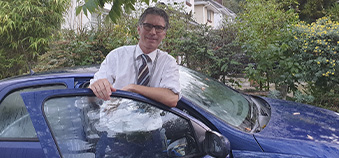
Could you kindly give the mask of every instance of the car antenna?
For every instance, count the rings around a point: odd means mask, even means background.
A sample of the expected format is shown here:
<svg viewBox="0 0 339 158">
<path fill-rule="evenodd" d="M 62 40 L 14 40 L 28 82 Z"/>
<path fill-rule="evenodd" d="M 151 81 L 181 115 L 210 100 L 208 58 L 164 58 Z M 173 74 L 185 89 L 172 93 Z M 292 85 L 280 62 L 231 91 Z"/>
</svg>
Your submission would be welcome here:
<svg viewBox="0 0 339 158">
<path fill-rule="evenodd" d="M 35 73 L 31 68 L 30 64 L 28 64 L 29 69 L 30 73 L 31 76 L 35 74 Z"/>
</svg>

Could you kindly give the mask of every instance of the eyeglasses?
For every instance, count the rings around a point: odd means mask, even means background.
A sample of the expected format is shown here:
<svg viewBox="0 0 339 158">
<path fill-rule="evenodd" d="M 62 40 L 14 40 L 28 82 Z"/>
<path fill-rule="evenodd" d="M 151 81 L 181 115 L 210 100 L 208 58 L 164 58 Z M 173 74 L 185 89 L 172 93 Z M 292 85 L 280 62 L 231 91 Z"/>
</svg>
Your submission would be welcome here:
<svg viewBox="0 0 339 158">
<path fill-rule="evenodd" d="M 154 26 L 156 33 L 160 33 L 164 31 L 166 28 L 162 26 L 159 25 L 155 25 L 147 23 L 142 23 L 143 28 L 147 31 L 151 31 L 153 28 Z"/>
</svg>

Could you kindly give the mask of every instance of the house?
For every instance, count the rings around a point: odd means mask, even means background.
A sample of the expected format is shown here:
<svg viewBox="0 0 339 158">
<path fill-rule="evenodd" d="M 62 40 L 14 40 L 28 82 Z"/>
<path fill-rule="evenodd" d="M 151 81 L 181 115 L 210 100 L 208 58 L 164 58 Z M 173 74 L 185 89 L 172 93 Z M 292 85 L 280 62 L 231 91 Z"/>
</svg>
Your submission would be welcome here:
<svg viewBox="0 0 339 158">
<path fill-rule="evenodd" d="M 87 15 L 87 17 L 82 10 L 79 15 L 76 15 L 76 8 L 79 6 L 83 5 L 84 2 L 82 1 L 75 0 L 71 0 L 69 8 L 64 15 L 64 23 L 60 26 L 64 29 L 68 29 L 78 31 L 76 32 L 81 31 L 85 29 L 90 29 L 94 27 L 100 23 L 103 18 L 101 17 L 105 16 L 105 14 L 101 15 L 102 14 L 95 13 L 91 14 L 88 10 Z M 111 5 L 106 4 L 104 7 L 103 13 L 108 13 L 111 7 Z"/>
<path fill-rule="evenodd" d="M 233 21 L 235 19 L 236 15 L 236 14 L 224 6 L 222 4 L 222 0 L 195 0 L 194 3 L 194 19 L 195 17 L 197 23 L 204 24 L 206 24 L 213 27 L 214 28 L 218 28 L 220 27 L 222 23 L 224 18 L 226 18 L 228 22 L 229 21 Z"/>
<path fill-rule="evenodd" d="M 229 22 L 234 19 L 236 15 L 230 10 L 222 5 L 222 0 L 164 0 L 158 0 L 158 3 L 173 4 L 182 4 L 184 7 L 186 13 L 193 13 L 193 17 L 197 23 L 202 24 L 206 24 L 214 28 L 218 28 L 222 25 L 223 18 L 227 18 Z M 78 0 L 71 0 L 70 7 L 67 12 L 64 16 L 65 22 L 62 24 L 62 28 L 74 30 L 79 31 L 87 29 L 95 28 L 102 21 L 104 16 L 107 15 L 112 5 L 106 4 L 103 9 L 102 14 L 92 13 L 87 12 L 87 16 L 82 12 L 76 16 L 76 7 L 83 5 L 84 2 L 78 2 Z M 144 4 L 138 4 L 135 8 L 147 6 Z"/>
</svg>

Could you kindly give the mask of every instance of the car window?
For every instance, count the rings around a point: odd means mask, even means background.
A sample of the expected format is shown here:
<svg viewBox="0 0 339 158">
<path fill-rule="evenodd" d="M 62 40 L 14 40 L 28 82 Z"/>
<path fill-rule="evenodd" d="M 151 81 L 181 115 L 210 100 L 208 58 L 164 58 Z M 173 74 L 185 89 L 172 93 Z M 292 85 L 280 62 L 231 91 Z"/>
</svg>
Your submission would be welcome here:
<svg viewBox="0 0 339 158">
<path fill-rule="evenodd" d="M 183 95 L 195 104 L 206 110 L 227 123 L 242 130 L 246 129 L 251 128 L 251 123 L 247 123 L 252 120 L 248 120 L 250 114 L 250 107 L 249 103 L 245 97 L 229 88 L 223 84 L 211 78 L 197 72 L 181 67 L 180 76 L 180 81 Z"/>
<path fill-rule="evenodd" d="M 0 104 L 0 139 L 5 139 L 7 140 L 12 138 L 17 139 L 33 138 L 37 138 L 37 136 L 31 120 L 24 103 L 19 93 L 31 91 L 37 91 L 53 89 L 64 89 L 67 87 L 64 85 L 44 85 L 46 86 L 30 87 L 18 90 L 12 92 L 4 98 Z"/>
<path fill-rule="evenodd" d="M 95 97 L 81 96 L 75 96 L 71 97 L 63 97 L 53 98 L 46 101 L 43 108 L 45 116 L 61 154 L 63 158 L 84 157 L 92 158 L 117 157 L 177 157 L 190 155 L 198 153 L 197 143 L 195 142 L 193 131 L 189 121 L 170 112 L 162 110 L 149 104 L 124 98 L 113 97 L 108 101 L 104 101 L 100 100 Z"/>
</svg>

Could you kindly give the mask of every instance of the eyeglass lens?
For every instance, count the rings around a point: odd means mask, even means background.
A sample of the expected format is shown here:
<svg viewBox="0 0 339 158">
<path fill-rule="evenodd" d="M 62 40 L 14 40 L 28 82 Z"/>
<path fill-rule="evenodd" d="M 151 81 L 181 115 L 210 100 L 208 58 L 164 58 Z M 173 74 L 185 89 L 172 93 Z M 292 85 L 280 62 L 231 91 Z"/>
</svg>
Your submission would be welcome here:
<svg viewBox="0 0 339 158">
<path fill-rule="evenodd" d="M 148 23 L 144 23 L 142 24 L 145 30 L 147 31 L 151 31 L 153 27 L 154 27 L 157 33 L 159 33 L 163 31 L 164 29 L 165 31 L 165 27 L 158 25 L 153 25 Z"/>
</svg>

